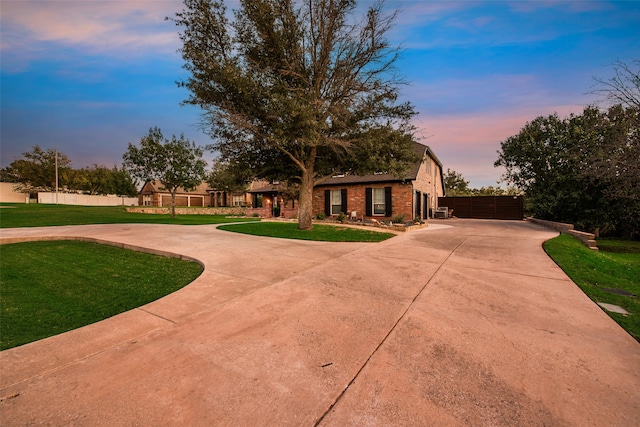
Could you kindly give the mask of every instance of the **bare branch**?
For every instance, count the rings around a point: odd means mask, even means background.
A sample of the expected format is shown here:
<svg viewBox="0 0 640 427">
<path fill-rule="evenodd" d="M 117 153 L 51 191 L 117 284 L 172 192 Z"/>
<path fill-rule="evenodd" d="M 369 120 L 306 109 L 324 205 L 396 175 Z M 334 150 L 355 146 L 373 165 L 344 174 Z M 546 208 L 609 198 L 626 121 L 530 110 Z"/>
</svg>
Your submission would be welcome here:
<svg viewBox="0 0 640 427">
<path fill-rule="evenodd" d="M 596 84 L 597 89 L 587 93 L 597 95 L 601 97 L 600 102 L 610 105 L 620 104 L 627 107 L 631 107 L 640 108 L 640 59 L 634 59 L 628 64 L 618 60 L 612 64 L 614 76 L 608 79 L 597 77 L 592 77 Z"/>
</svg>

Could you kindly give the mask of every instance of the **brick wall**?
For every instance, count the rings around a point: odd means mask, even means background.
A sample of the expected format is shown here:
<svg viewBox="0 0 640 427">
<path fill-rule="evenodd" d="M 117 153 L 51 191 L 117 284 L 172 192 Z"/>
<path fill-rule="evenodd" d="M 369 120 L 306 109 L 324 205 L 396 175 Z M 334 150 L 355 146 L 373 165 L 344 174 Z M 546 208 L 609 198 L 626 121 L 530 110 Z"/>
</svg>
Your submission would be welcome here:
<svg viewBox="0 0 640 427">
<path fill-rule="evenodd" d="M 377 216 L 366 217 L 387 220 L 398 215 L 402 214 L 407 221 L 413 219 L 413 188 L 411 184 L 393 183 L 371 183 L 369 184 L 354 184 L 339 186 L 319 186 L 314 188 L 313 199 L 313 213 L 324 213 L 325 209 L 325 190 L 338 190 L 347 189 L 347 214 L 355 210 L 359 219 L 365 217 L 366 209 L 365 201 L 366 199 L 366 188 L 380 188 L 391 187 L 392 207 L 392 213 L 391 217 Z"/>
<path fill-rule="evenodd" d="M 176 207 L 176 213 L 180 215 L 245 215 L 247 210 L 247 209 L 240 207 L 190 207 Z M 158 214 L 167 214 L 171 212 L 171 207 L 137 206 L 139 207 L 134 207 L 126 208 L 127 212 L 135 213 Z"/>
</svg>

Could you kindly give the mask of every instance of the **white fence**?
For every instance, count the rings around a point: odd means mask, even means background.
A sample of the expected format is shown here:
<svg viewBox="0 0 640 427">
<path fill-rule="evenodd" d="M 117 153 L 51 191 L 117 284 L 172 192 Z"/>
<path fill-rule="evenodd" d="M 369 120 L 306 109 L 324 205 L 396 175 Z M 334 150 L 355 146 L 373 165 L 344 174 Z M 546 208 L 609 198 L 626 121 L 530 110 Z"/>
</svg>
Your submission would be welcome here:
<svg viewBox="0 0 640 427">
<path fill-rule="evenodd" d="M 123 197 L 112 195 L 103 196 L 68 193 L 42 192 L 38 192 L 38 203 L 51 204 L 77 205 L 88 206 L 138 206 L 138 197 Z"/>
</svg>

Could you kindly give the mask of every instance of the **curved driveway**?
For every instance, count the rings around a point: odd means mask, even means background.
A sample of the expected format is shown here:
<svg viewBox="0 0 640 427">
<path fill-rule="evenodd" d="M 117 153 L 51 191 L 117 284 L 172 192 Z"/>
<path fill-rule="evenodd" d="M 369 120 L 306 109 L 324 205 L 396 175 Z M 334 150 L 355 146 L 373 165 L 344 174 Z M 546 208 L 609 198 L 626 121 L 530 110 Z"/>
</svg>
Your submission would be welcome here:
<svg viewBox="0 0 640 427">
<path fill-rule="evenodd" d="M 467 425 L 640 426 L 640 345 L 585 296 L 544 253 L 540 244 L 557 233 L 521 221 L 452 220 L 437 222 L 378 244 L 309 242 L 240 235 L 216 230 L 215 226 L 105 225 L 0 230 L 0 243 L 14 239 L 68 237 L 97 239 L 200 259 L 206 269 L 198 279 L 180 291 L 142 307 L 83 328 L 0 353 L 0 419 L 3 425 L 77 425 L 310 426 Z"/>
</svg>

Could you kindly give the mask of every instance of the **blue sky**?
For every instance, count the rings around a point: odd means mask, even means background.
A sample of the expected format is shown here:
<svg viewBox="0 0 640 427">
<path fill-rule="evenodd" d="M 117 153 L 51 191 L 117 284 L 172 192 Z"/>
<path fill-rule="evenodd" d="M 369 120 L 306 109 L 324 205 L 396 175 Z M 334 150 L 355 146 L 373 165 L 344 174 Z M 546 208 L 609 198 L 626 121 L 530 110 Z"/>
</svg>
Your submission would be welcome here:
<svg viewBox="0 0 640 427">
<path fill-rule="evenodd" d="M 421 142 L 431 146 L 445 166 L 463 174 L 473 187 L 496 185 L 502 171 L 493 167 L 501 142 L 539 115 L 580 113 L 585 106 L 597 100 L 592 91 L 594 75 L 606 79 L 612 75 L 610 64 L 617 60 L 629 63 L 640 56 L 640 1 L 389 1 L 385 7 L 401 9 L 390 39 L 405 48 L 397 67 L 410 84 L 402 89 L 402 98 L 414 104 L 419 114 L 415 120 Z M 181 47 L 175 26 L 163 18 L 183 9 L 180 0 L 141 0 L 73 1 L 3 0 L 0 6 L 1 133 L 0 162 L 3 168 L 37 144 L 45 148 L 57 148 L 71 158 L 73 167 L 120 164 L 128 142 L 137 143 L 150 127 L 159 126 L 166 136 L 181 134 L 203 146 L 210 141 L 198 128 L 199 109 L 179 105 L 189 94 L 174 83 L 187 77 L 177 50 Z"/>
</svg>

